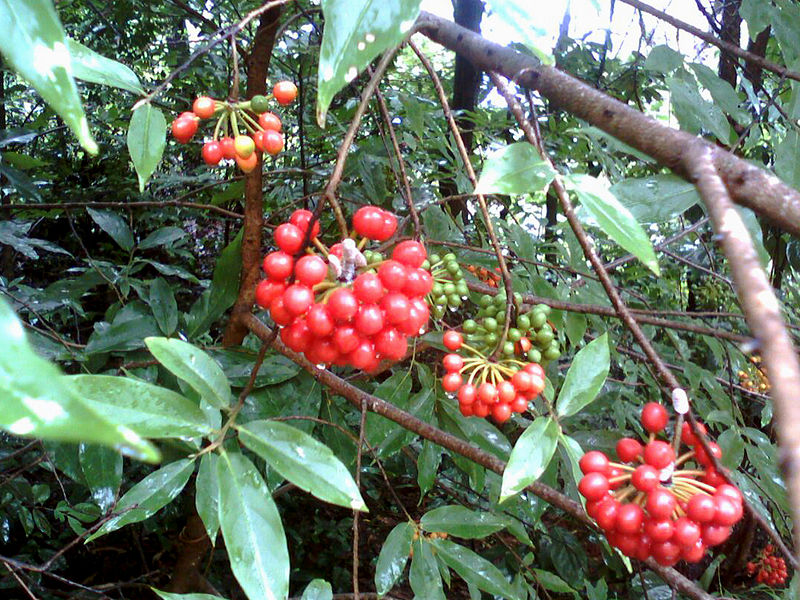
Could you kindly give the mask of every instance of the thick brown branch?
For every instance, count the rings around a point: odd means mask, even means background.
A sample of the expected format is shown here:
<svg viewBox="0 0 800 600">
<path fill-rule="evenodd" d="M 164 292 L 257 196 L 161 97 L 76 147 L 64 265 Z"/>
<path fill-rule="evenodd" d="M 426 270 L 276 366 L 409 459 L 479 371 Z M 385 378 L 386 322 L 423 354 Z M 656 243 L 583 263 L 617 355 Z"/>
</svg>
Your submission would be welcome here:
<svg viewBox="0 0 800 600">
<path fill-rule="evenodd" d="M 652 157 L 659 163 L 688 178 L 693 152 L 697 149 L 708 149 L 719 173 L 736 202 L 752 209 L 786 231 L 800 236 L 800 193 L 784 183 L 773 175 L 693 135 L 668 127 L 557 69 L 539 64 L 536 59 L 486 40 L 479 35 L 446 20 L 422 11 L 417 23 L 418 30 L 434 41 L 469 58 L 476 66 L 484 70 L 497 72 L 528 88 L 536 90 L 554 104 Z"/>
</svg>

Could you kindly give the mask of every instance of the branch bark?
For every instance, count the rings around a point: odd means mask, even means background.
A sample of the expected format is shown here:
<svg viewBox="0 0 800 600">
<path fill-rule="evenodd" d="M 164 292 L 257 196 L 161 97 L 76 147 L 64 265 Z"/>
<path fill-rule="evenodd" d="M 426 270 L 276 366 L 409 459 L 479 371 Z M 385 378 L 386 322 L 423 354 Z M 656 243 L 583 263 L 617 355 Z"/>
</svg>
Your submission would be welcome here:
<svg viewBox="0 0 800 600">
<path fill-rule="evenodd" d="M 534 58 L 488 41 L 478 35 L 451 22 L 423 11 L 418 19 L 417 31 L 449 49 L 462 54 L 483 70 L 494 71 L 540 93 L 554 104 L 654 158 L 658 162 L 690 181 L 691 160 L 696 150 L 707 149 L 719 173 L 735 202 L 752 209 L 784 230 L 800 237 L 800 193 L 764 170 L 691 134 L 668 127 L 570 76 L 554 68 L 542 65 Z"/>
</svg>

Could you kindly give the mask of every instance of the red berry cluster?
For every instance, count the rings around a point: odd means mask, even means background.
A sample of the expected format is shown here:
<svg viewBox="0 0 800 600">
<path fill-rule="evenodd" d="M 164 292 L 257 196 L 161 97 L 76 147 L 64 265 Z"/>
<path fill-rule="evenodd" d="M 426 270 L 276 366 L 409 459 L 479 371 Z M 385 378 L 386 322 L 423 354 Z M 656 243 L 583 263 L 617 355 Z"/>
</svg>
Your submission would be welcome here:
<svg viewBox="0 0 800 600">
<path fill-rule="evenodd" d="M 756 561 L 747 562 L 747 573 L 752 576 L 755 575 L 757 582 L 773 587 L 781 586 L 786 582 L 787 576 L 787 569 L 784 559 L 774 555 L 774 547 L 769 543 L 759 554 Z"/>
<path fill-rule="evenodd" d="M 381 359 L 400 360 L 406 355 L 408 338 L 420 335 L 429 320 L 429 310 L 424 298 L 430 291 L 433 283 L 430 273 L 421 267 L 427 255 L 424 245 L 415 241 L 403 241 L 395 246 L 390 259 L 386 260 L 379 253 L 364 249 L 369 240 L 384 241 L 393 235 L 397 227 L 396 216 L 373 206 L 359 208 L 353 219 L 354 231 L 363 238 L 358 245 L 352 238 L 347 238 L 328 249 L 318 238 L 320 224 L 316 223 L 308 233 L 313 214 L 306 210 L 295 210 L 288 222 L 277 227 L 273 236 L 279 249 L 265 256 L 263 268 L 269 278 L 260 282 L 256 290 L 256 303 L 268 310 L 274 322 L 281 327 L 281 339 L 292 350 L 303 353 L 314 364 L 350 366 L 367 371 L 376 370 Z M 309 240 L 321 254 L 303 248 Z"/>
<path fill-rule="evenodd" d="M 740 491 L 725 482 L 713 468 L 711 459 L 703 449 L 686 423 L 680 439 L 692 449 L 678 457 L 669 443 L 655 438 L 666 427 L 668 420 L 666 409 L 657 402 L 644 405 L 641 418 L 643 426 L 650 434 L 649 441 L 644 445 L 632 438 L 623 438 L 616 444 L 616 451 L 620 462 L 611 462 L 603 452 L 589 451 L 580 459 L 580 467 L 584 475 L 577 488 L 587 501 L 586 510 L 605 533 L 611 544 L 627 556 L 643 560 L 651 556 L 661 565 L 672 566 L 679 561 L 698 562 L 704 557 L 707 548 L 721 544 L 729 537 L 732 528 L 743 516 L 743 501 Z M 711 443 L 712 452 L 719 457 L 721 453 L 718 445 Z M 684 466 L 690 462 L 694 462 L 694 468 Z"/>
<path fill-rule="evenodd" d="M 210 118 L 219 113 L 217 122 L 212 139 L 204 143 L 201 153 L 206 164 L 213 166 L 219 164 L 222 159 L 235 160 L 244 173 L 249 173 L 257 166 L 258 158 L 257 151 L 275 155 L 283 149 L 284 141 L 281 131 L 282 124 L 280 118 L 269 110 L 269 101 L 266 96 L 256 95 L 248 101 L 235 103 L 218 101 L 208 96 L 200 96 L 194 101 L 192 111 L 181 113 L 172 123 L 172 135 L 180 143 L 188 143 L 197 131 L 200 120 Z M 284 105 L 291 103 L 297 95 L 297 88 L 292 82 L 283 81 L 276 84 L 273 89 L 273 97 L 279 104 Z"/>
<path fill-rule="evenodd" d="M 444 334 L 443 342 L 446 348 L 454 352 L 445 355 L 443 365 L 447 373 L 442 379 L 443 390 L 452 393 L 457 393 L 460 411 L 465 416 L 486 417 L 490 415 L 498 423 L 505 423 L 513 412 L 521 413 L 527 410 L 529 400 L 535 399 L 544 388 L 545 376 L 542 367 L 535 363 L 525 363 L 510 359 L 495 362 L 465 343 L 461 334 L 452 330 Z M 467 350 L 474 355 L 465 359 L 457 350 Z M 469 373 L 468 381 L 464 381 L 465 373 Z"/>
</svg>

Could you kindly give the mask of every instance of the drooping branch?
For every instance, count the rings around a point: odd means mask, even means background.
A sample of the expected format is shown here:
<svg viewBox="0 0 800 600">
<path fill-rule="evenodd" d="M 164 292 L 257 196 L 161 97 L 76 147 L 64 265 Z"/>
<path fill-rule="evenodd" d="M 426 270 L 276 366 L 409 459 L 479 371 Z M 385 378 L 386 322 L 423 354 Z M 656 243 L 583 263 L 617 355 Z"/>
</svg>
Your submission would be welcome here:
<svg viewBox="0 0 800 600">
<path fill-rule="evenodd" d="M 705 204 L 724 253 L 727 257 L 741 306 L 751 330 L 759 343 L 759 351 L 769 375 L 780 448 L 780 461 L 787 487 L 794 523 L 800 523 L 800 407 L 797 400 L 800 395 L 800 363 L 783 320 L 780 305 L 762 267 L 748 232 L 739 214 L 735 209 L 724 183 L 714 165 L 712 153 L 707 149 L 698 149 L 693 156 L 691 175 L 695 178 L 697 187 Z M 800 546 L 800 527 L 795 527 L 795 552 Z"/>
<path fill-rule="evenodd" d="M 707 149 L 719 173 L 735 202 L 752 209 L 781 228 L 795 235 L 800 235 L 800 193 L 764 170 L 691 134 L 668 127 L 555 68 L 541 65 L 536 59 L 487 40 L 477 34 L 439 17 L 423 11 L 418 19 L 417 30 L 434 41 L 469 58 L 476 66 L 484 70 L 496 72 L 526 87 L 537 91 L 554 104 L 654 158 L 658 163 L 671 169 L 685 178 L 690 178 L 692 156 L 697 149 Z"/>
<path fill-rule="evenodd" d="M 506 465 L 504 461 L 472 444 L 421 420 L 391 403 L 356 388 L 328 370 L 318 368 L 304 357 L 290 350 L 272 335 L 272 331 L 253 314 L 246 314 L 242 319 L 251 331 L 262 340 L 272 340 L 272 347 L 302 367 L 318 381 L 334 393 L 344 398 L 360 411 L 363 402 L 368 410 L 389 419 L 410 431 L 493 472 L 502 475 Z M 552 505 L 562 510 L 587 527 L 595 527 L 579 503 L 545 484 L 536 482 L 525 488 Z M 674 589 L 696 600 L 713 600 L 714 598 L 694 583 L 673 569 L 659 565 L 649 558 L 646 564 Z"/>
</svg>

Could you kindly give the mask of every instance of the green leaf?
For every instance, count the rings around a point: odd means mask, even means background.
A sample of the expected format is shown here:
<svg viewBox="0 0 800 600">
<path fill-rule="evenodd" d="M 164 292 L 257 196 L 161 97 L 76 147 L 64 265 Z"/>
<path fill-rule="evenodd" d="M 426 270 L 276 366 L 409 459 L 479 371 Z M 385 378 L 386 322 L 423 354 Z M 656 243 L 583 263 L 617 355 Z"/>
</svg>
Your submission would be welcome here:
<svg viewBox="0 0 800 600">
<path fill-rule="evenodd" d="M 219 514 L 221 528 L 232 570 L 238 582 L 250 600 L 282 600 L 288 597 L 290 565 L 286 540 L 279 513 L 265 482 L 256 467 L 242 454 L 223 453 L 218 462 L 218 475 L 220 494 Z"/>
<path fill-rule="evenodd" d="M 175 499 L 185 486 L 194 469 L 194 459 L 186 458 L 171 463 L 155 471 L 140 481 L 124 494 L 115 507 L 116 516 L 107 521 L 104 525 L 93 534 L 87 538 L 87 542 L 118 529 L 126 525 L 144 520 L 150 517 Z"/>
<path fill-rule="evenodd" d="M 696 76 L 699 83 L 709 91 L 716 105 L 733 118 L 740 124 L 746 124 L 750 118 L 749 113 L 740 106 L 742 100 L 729 82 L 722 79 L 711 69 L 707 66 L 700 63 L 690 63 L 690 67 Z"/>
<path fill-rule="evenodd" d="M 118 245 L 124 250 L 129 251 L 133 248 L 134 242 L 132 233 L 129 226 L 124 219 L 117 214 L 111 211 L 96 209 L 90 207 L 86 209 L 90 216 L 101 229 L 111 236 Z"/>
<path fill-rule="evenodd" d="M 220 408 L 228 406 L 231 396 L 231 391 L 226 376 L 218 364 L 208 354 L 196 347 L 180 340 L 155 337 L 148 337 L 144 341 L 153 356 L 168 370 L 180 379 L 184 381 L 202 397 L 213 406 Z"/>
<path fill-rule="evenodd" d="M 644 69 L 658 71 L 664 73 L 668 73 L 683 66 L 684 58 L 682 54 L 665 45 L 661 45 L 653 47 L 644 64 Z"/>
<path fill-rule="evenodd" d="M 196 509 L 203 523 L 209 538 L 213 545 L 216 539 L 219 528 L 219 498 L 218 467 L 219 455 L 215 453 L 206 453 L 201 458 L 195 485 L 195 503 Z"/>
<path fill-rule="evenodd" d="M 333 593 L 330 583 L 322 579 L 313 579 L 305 589 L 301 597 L 301 600 L 333 600 Z"/>
<path fill-rule="evenodd" d="M 409 576 L 409 583 L 417 599 L 424 600 L 446 600 L 443 590 L 441 576 L 437 562 L 431 551 L 431 544 L 423 538 L 413 541 L 413 556 Z"/>
<path fill-rule="evenodd" d="M 192 438 L 209 434 L 212 430 L 203 413 L 195 404 L 176 392 L 139 380 L 117 376 L 99 375 L 77 375 L 65 377 L 70 388 L 99 414 L 128 427 L 143 437 L 152 438 Z"/>
<path fill-rule="evenodd" d="M 121 484 L 123 460 L 120 454 L 106 447 L 95 444 L 79 444 L 79 460 L 84 479 L 91 492 L 93 501 L 97 504 L 104 513 L 112 507 L 116 499 L 116 495 Z"/>
<path fill-rule="evenodd" d="M 574 589 L 557 575 L 551 572 L 538 569 L 533 569 L 538 583 L 547 590 L 559 593 L 576 593 Z"/>
<path fill-rule="evenodd" d="M 569 465 L 573 479 L 576 485 L 579 483 L 583 475 L 578 462 L 584 453 L 579 443 L 571 437 L 567 436 L 562 433 L 559 437 L 559 442 L 561 445 L 569 460 Z"/>
<path fill-rule="evenodd" d="M 629 178 L 611 186 L 610 191 L 631 213 L 639 223 L 662 223 L 670 220 L 680 215 L 691 207 L 700 202 L 700 198 L 694 185 L 674 175 L 654 175 L 649 177 L 639 178 Z"/>
<path fill-rule="evenodd" d="M 178 323 L 178 309 L 172 288 L 165 279 L 160 277 L 153 280 L 150 285 L 150 292 L 148 303 L 153 311 L 153 315 L 160 329 L 165 335 L 169 335 L 173 333 L 177 327 Z"/>
<path fill-rule="evenodd" d="M 164 600 L 224 600 L 224 599 L 214 595 L 198 593 L 182 594 L 166 592 L 151 587 L 151 590 Z"/>
<path fill-rule="evenodd" d="M 499 570 L 493 564 L 467 548 L 449 540 L 441 539 L 434 539 L 432 543 L 437 552 L 437 556 L 467 582 L 490 594 L 502 596 L 510 600 L 516 600 L 518 597 L 514 592 L 510 584 Z"/>
<path fill-rule="evenodd" d="M 526 142 L 518 142 L 507 146 L 494 153 L 486 160 L 474 193 L 488 194 L 492 193 L 518 195 L 544 191 L 554 178 L 556 173 L 548 162 L 542 160 L 534 147 Z"/>
<path fill-rule="evenodd" d="M 167 124 L 163 113 L 148 102 L 144 102 L 133 110 L 127 136 L 127 146 L 138 177 L 140 193 L 144 191 L 144 187 L 161 160 L 166 144 L 166 136 Z"/>
<path fill-rule="evenodd" d="M 169 244 L 182 238 L 186 237 L 187 233 L 179 227 L 168 226 L 162 227 L 154 231 L 138 244 L 138 248 L 141 250 L 149 249 Z"/>
<path fill-rule="evenodd" d="M 774 9 L 770 3 L 766 3 L 761 0 L 742 0 L 739 12 L 742 18 L 745 19 L 748 25 L 749 36 L 751 40 L 755 40 L 759 33 L 769 26 L 772 18 L 774 18 Z"/>
<path fill-rule="evenodd" d="M 499 19 L 516 34 L 515 39 L 520 39 L 525 46 L 545 65 L 553 65 L 555 61 L 551 51 L 552 44 L 551 33 L 545 28 L 540 27 L 535 12 L 530 10 L 527 0 L 493 0 L 486 3 L 491 7 L 491 14 Z M 563 14 L 565 6 L 557 7 L 550 5 L 547 10 L 551 14 Z"/>
<path fill-rule="evenodd" d="M 104 57 L 73 39 L 67 37 L 67 44 L 72 60 L 73 74 L 75 78 L 94 83 L 121 88 L 143 96 L 145 92 L 138 78 L 130 68 L 114 60 Z"/>
<path fill-rule="evenodd" d="M 419 13 L 421 0 L 322 0 L 322 7 L 325 24 L 320 52 L 318 76 L 317 119 L 320 126 L 324 127 L 328 108 L 334 95 L 357 76 L 377 55 L 400 44 L 403 39 L 413 26 Z"/>
<path fill-rule="evenodd" d="M 500 501 L 502 502 L 513 496 L 538 479 L 547 467 L 555 451 L 560 431 L 558 424 L 550 418 L 538 417 L 522 434 L 517 441 L 512 451 L 502 478 Z"/>
<path fill-rule="evenodd" d="M 417 464 L 418 473 L 417 479 L 421 497 L 432 489 L 439 466 L 441 462 L 442 452 L 442 448 L 432 442 L 425 440 L 422 445 L 422 449 L 418 457 Z"/>
<path fill-rule="evenodd" d="M 322 398 L 320 384 L 308 373 L 304 372 L 295 377 L 278 385 L 270 385 L 254 391 L 247 398 L 240 414 L 239 422 L 273 418 L 288 415 L 310 417 L 318 417 Z M 309 434 L 314 430 L 315 422 L 308 420 L 297 420 L 293 424 L 296 428 Z"/>
<path fill-rule="evenodd" d="M 650 239 L 628 209 L 624 207 L 610 191 L 606 183 L 588 175 L 582 174 L 576 174 L 564 178 L 565 186 L 575 192 L 583 207 L 597 223 L 600 228 L 612 239 L 629 252 L 635 255 L 656 275 L 660 275 L 660 269 Z"/>
<path fill-rule="evenodd" d="M 604 383 L 608 375 L 610 367 L 610 357 L 607 333 L 604 333 L 581 349 L 575 356 L 566 376 L 557 401 L 557 410 L 559 417 L 568 417 L 577 413 L 594 400 Z"/>
<path fill-rule="evenodd" d="M 6 164 L 0 162 L 0 174 L 6 177 L 10 183 L 22 197 L 41 201 L 41 196 L 38 189 L 30 177 L 21 171 Z"/>
<path fill-rule="evenodd" d="M 800 189 L 800 135 L 795 129 L 790 128 L 780 142 L 774 147 L 775 157 L 774 169 L 776 173 L 782 180 L 796 189 Z"/>
<path fill-rule="evenodd" d="M 99 415 L 76 396 L 57 367 L 36 355 L 27 340 L 21 323 L 5 300 L 0 299 L 0 331 L 4 337 L 0 350 L 0 427 L 17 436 L 34 437 L 48 440 L 96 443 L 108 446 L 142 460 L 157 461 L 161 457 L 155 448 L 126 426 L 118 424 Z"/>
<path fill-rule="evenodd" d="M 734 141 L 731 139 L 732 129 L 727 118 L 715 103 L 705 100 L 698 89 L 696 83 L 680 77 L 668 77 L 666 81 L 669 87 L 673 111 L 681 127 L 692 133 L 711 132 L 723 143 L 730 144 Z"/>
<path fill-rule="evenodd" d="M 320 499 L 335 504 L 356 510 L 366 510 L 366 506 L 350 473 L 328 447 L 298 429 L 280 422 L 263 420 L 250 422 L 237 428 L 241 442 L 251 450 L 266 460 L 268 464 L 289 481 Z"/>
<path fill-rule="evenodd" d="M 388 593 L 400 578 L 404 570 L 410 554 L 415 529 L 411 523 L 405 522 L 395 526 L 385 540 L 378 557 L 375 572 L 375 585 L 377 593 L 381 595 Z"/>
<path fill-rule="evenodd" d="M 0 0 L 0 30 L 3 34 L 0 38 L 0 51 L 15 71 L 28 80 L 41 96 L 64 120 L 76 136 L 85 150 L 94 156 L 98 150 L 97 144 L 92 138 L 73 76 L 73 66 L 65 35 L 51 0 Z"/>
<path fill-rule="evenodd" d="M 444 532 L 457 537 L 467 539 L 476 539 L 485 537 L 506 528 L 506 520 L 489 512 L 481 511 L 474 511 L 460 505 L 446 505 L 434 509 L 425 514 L 420 521 L 420 525 L 426 532 Z"/>
<path fill-rule="evenodd" d="M 380 384 L 374 391 L 374 395 L 405 410 L 408 408 L 410 391 L 412 383 L 411 378 L 407 372 L 396 372 Z M 366 439 L 373 448 L 382 443 L 386 437 L 397 425 L 389 419 L 373 413 L 368 413 L 366 421 Z"/>
</svg>

